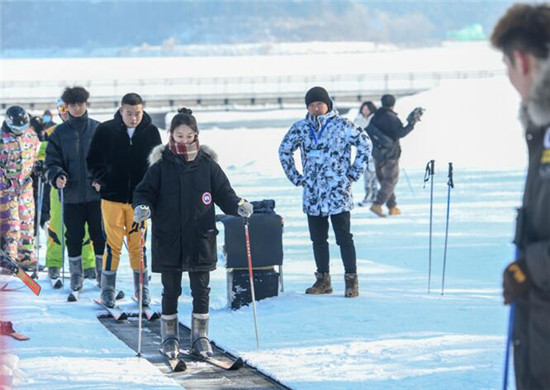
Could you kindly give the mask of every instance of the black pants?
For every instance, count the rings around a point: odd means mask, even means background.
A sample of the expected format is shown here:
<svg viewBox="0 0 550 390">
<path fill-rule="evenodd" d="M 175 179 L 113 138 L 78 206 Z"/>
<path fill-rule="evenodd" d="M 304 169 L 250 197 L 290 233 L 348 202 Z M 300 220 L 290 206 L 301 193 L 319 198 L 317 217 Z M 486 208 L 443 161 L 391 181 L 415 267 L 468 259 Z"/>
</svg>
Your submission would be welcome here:
<svg viewBox="0 0 550 390">
<path fill-rule="evenodd" d="M 311 240 L 313 244 L 313 248 L 314 256 L 318 273 L 330 273 L 330 268 L 329 264 L 330 258 L 328 240 L 328 216 L 312 216 L 308 215 L 308 223 Z M 353 237 L 350 231 L 350 212 L 344 212 L 342 213 L 330 216 L 331 222 L 337 243 L 340 247 L 340 251 L 346 273 L 356 273 L 356 254 Z"/>
<path fill-rule="evenodd" d="M 102 228 L 102 218 L 100 201 L 93 201 L 93 202 L 73 204 L 64 204 L 64 222 L 66 230 L 65 234 L 68 253 L 70 257 L 74 257 L 81 256 L 83 240 L 85 235 L 85 224 L 88 223 L 88 228 L 89 236 L 93 244 L 95 255 L 103 255 L 105 247 L 105 237 Z"/>
<path fill-rule="evenodd" d="M 550 390 L 550 372 L 549 368 L 550 356 L 550 295 L 531 290 L 528 297 L 518 299 L 516 305 L 513 340 L 514 350 L 514 360 L 516 384 L 517 390 Z"/>
<path fill-rule="evenodd" d="M 200 314 L 207 314 L 209 311 L 209 296 L 210 290 L 209 286 L 210 274 L 209 270 L 202 272 L 189 272 L 190 286 L 191 292 L 193 299 L 193 313 Z M 161 272 L 161 279 L 163 287 L 162 300 L 162 314 L 168 315 L 177 313 L 178 299 L 182 292 L 181 284 L 182 280 L 182 272 L 170 272 Z"/>
</svg>

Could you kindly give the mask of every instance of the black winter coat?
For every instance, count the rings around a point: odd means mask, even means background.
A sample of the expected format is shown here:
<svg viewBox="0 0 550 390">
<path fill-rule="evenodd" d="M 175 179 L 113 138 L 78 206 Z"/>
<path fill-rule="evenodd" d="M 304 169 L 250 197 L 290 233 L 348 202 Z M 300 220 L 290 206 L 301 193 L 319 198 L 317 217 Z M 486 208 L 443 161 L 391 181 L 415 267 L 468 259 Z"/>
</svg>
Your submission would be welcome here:
<svg viewBox="0 0 550 390">
<path fill-rule="evenodd" d="M 100 124 L 96 130 L 87 157 L 88 166 L 94 178 L 101 186 L 101 198 L 111 201 L 131 204 L 134 190 L 137 185 L 143 178 L 148 168 L 148 158 L 153 148 L 162 142 L 159 132 L 156 126 L 152 124 L 150 116 L 144 112 L 142 120 L 136 128 L 131 140 L 128 134 L 127 129 L 123 121 L 120 111 L 116 111 L 113 119 Z"/>
<path fill-rule="evenodd" d="M 152 272 L 185 271 L 210 271 L 215 269 L 217 260 L 216 237 L 218 233 L 215 223 L 215 202 L 225 214 L 237 215 L 238 203 L 240 199 L 235 193 L 221 167 L 201 148 L 195 160 L 191 162 L 184 162 L 182 158 L 173 154 L 165 145 L 159 145 L 153 150 L 150 159 L 152 165 L 147 172 L 143 180 L 136 188 L 134 195 L 133 206 L 145 205 L 150 207 L 152 214 Z"/>
<path fill-rule="evenodd" d="M 89 118 L 86 112 L 83 116 L 76 118 L 69 116 L 68 120 L 56 127 L 50 136 L 46 150 L 46 155 L 45 162 L 47 171 L 45 175 L 55 189 L 55 180 L 61 175 L 65 175 L 68 179 L 67 184 L 64 190 L 64 202 L 68 204 L 75 204 L 101 200 L 99 195 L 92 186 L 93 178 L 87 166 L 86 159 L 91 141 L 99 122 Z"/>
<path fill-rule="evenodd" d="M 387 159 L 399 159 L 401 152 L 401 148 L 399 140 L 409 134 L 414 128 L 414 123 L 408 123 L 405 127 L 395 112 L 389 108 L 382 107 L 375 112 L 370 123 L 375 126 L 394 141 L 393 152 Z"/>
</svg>

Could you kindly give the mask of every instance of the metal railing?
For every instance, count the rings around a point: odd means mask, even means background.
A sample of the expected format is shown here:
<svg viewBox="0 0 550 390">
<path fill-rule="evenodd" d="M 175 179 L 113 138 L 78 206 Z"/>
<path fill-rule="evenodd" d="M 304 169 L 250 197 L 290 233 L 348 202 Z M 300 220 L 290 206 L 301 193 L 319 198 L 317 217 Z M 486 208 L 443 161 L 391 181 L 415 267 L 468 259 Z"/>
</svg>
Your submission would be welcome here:
<svg viewBox="0 0 550 390">
<path fill-rule="evenodd" d="M 252 104 L 261 101 L 302 98 L 306 90 L 315 85 L 323 85 L 334 97 L 373 96 L 388 92 L 399 94 L 409 94 L 439 86 L 442 81 L 478 78 L 487 78 L 504 75 L 504 69 L 493 70 L 432 72 L 343 74 L 270 76 L 250 77 L 246 76 L 214 77 L 152 78 L 115 80 L 96 79 L 92 80 L 70 80 L 48 81 L 41 80 L 5 81 L 1 83 L 0 94 L 0 103 L 3 107 L 15 103 L 31 105 L 38 104 L 52 104 L 66 86 L 81 85 L 90 91 L 91 97 L 90 101 L 95 107 L 104 104 L 116 104 L 124 94 L 132 91 L 140 93 L 147 101 L 148 106 L 163 104 L 169 104 L 174 101 L 192 101 L 207 105 L 212 102 L 248 101 Z"/>
</svg>

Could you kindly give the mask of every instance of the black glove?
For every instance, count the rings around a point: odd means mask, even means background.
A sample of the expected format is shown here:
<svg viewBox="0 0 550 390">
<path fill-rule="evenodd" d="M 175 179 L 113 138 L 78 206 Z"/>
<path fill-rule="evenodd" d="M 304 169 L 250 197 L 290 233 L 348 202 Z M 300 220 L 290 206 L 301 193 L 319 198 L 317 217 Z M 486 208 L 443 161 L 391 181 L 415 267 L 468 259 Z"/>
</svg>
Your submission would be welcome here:
<svg viewBox="0 0 550 390">
<path fill-rule="evenodd" d="M 517 300 L 517 298 L 523 297 L 532 287 L 532 282 L 527 272 L 527 268 L 524 260 L 517 260 L 517 261 L 510 263 L 506 268 L 503 275 L 503 295 L 505 304 L 509 304 Z"/>
<path fill-rule="evenodd" d="M 37 160 L 34 165 L 33 170 L 36 176 L 43 177 L 44 177 L 46 170 L 46 168 L 44 160 Z"/>
<path fill-rule="evenodd" d="M 424 109 L 421 107 L 416 107 L 410 112 L 407 118 L 407 122 L 413 124 L 414 124 L 422 119 L 421 118 L 424 112 Z"/>
</svg>

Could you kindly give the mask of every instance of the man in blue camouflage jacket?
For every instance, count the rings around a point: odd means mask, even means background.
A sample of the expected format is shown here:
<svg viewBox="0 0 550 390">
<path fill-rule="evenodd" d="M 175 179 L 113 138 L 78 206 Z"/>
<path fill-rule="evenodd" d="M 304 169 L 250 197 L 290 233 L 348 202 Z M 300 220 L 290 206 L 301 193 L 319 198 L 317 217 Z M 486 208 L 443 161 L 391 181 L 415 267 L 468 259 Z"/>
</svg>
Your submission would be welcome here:
<svg viewBox="0 0 550 390">
<path fill-rule="evenodd" d="M 306 290 L 306 294 L 328 294 L 332 293 L 329 263 L 328 226 L 329 216 L 335 235 L 336 241 L 339 246 L 345 270 L 345 297 L 358 297 L 358 284 L 355 247 L 350 229 L 350 211 L 353 207 L 353 200 L 351 190 L 352 183 L 360 178 L 371 155 L 372 144 L 366 133 L 348 120 L 339 116 L 326 90 L 321 87 L 314 87 L 307 92 L 305 99 L 308 113 L 305 118 L 293 124 L 283 139 L 279 148 L 279 155 L 282 166 L 288 178 L 294 185 L 303 187 L 303 210 L 308 219 L 308 224 L 317 269 L 315 273 L 316 282 Z M 296 149 L 300 149 L 302 165 L 302 174 L 297 170 L 293 156 Z M 351 162 L 351 145 L 357 149 L 355 160 Z"/>
</svg>

